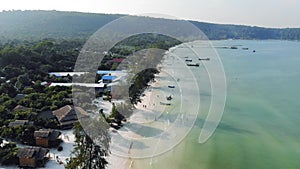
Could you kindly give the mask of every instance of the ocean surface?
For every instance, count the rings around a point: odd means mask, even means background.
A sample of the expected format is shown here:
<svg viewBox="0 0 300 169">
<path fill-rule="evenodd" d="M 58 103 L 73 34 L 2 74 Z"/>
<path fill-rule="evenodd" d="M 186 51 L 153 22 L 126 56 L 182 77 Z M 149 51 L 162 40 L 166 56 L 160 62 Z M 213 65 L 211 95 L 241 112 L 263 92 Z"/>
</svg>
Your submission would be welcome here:
<svg viewBox="0 0 300 169">
<path fill-rule="evenodd" d="M 183 141 L 172 150 L 162 155 L 149 159 L 135 160 L 132 168 L 187 169 L 295 169 L 300 168 L 300 106 L 299 102 L 300 94 L 300 42 L 267 40 L 263 41 L 249 40 L 228 40 L 224 41 L 211 41 L 223 64 L 227 81 L 227 98 L 224 113 L 221 122 L 213 135 L 208 141 L 202 144 L 197 141 L 209 107 L 210 94 L 202 93 L 201 99 L 202 107 L 194 126 L 191 131 Z M 232 49 L 218 48 L 224 46 L 235 46 L 239 49 Z M 178 55 L 189 55 L 189 53 L 173 50 Z M 194 48 L 204 48 L 195 44 Z M 203 56 L 210 57 L 204 51 Z M 245 51 L 241 48 L 249 48 Z"/>
</svg>

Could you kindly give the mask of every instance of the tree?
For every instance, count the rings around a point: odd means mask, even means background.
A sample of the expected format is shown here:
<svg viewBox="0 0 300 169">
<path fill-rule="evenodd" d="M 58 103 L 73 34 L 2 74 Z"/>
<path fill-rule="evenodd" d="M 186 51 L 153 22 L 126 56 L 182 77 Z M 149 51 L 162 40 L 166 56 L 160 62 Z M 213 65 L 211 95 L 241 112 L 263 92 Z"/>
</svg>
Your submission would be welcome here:
<svg viewBox="0 0 300 169">
<path fill-rule="evenodd" d="M 90 134 L 88 135 L 83 129 L 80 123 L 76 123 L 74 127 L 74 133 L 76 138 L 75 143 L 75 147 L 72 153 L 76 157 L 71 158 L 66 167 L 68 169 L 104 169 L 108 163 L 105 158 L 108 154 L 108 142 L 110 141 L 110 137 L 109 137 L 107 132 L 103 130 L 104 132 L 99 137 L 98 133 Z M 95 141 L 96 141 L 94 137 L 97 134 L 100 139 L 98 143 L 101 142 L 101 144 L 96 144 Z M 97 132 L 96 130 L 93 131 Z"/>
<path fill-rule="evenodd" d="M 10 83 L 3 83 L 2 85 L 1 83 L 0 89 L 0 93 L 4 93 L 8 94 L 9 97 L 15 97 L 17 93 L 16 88 Z"/>
<path fill-rule="evenodd" d="M 15 164 L 17 164 L 18 160 L 17 155 L 18 149 L 15 143 L 8 143 L 0 147 L 0 163 L 4 165 Z M 2 145 L 2 138 L 0 142 Z"/>
</svg>

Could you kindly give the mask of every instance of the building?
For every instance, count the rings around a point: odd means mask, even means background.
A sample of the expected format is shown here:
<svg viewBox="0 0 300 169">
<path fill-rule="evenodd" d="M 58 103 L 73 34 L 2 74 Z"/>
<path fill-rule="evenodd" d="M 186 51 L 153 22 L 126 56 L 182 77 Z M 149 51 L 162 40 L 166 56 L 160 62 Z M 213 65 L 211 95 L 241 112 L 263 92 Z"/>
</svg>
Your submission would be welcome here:
<svg viewBox="0 0 300 169">
<path fill-rule="evenodd" d="M 12 112 L 21 111 L 25 111 L 29 110 L 29 108 L 21 105 L 17 105 L 17 106 L 13 108 Z"/>
<path fill-rule="evenodd" d="M 19 126 L 30 125 L 31 123 L 27 120 L 16 120 L 12 122 L 10 122 L 8 126 L 11 127 L 15 127 Z"/>
<path fill-rule="evenodd" d="M 53 110 L 53 115 L 56 116 L 57 119 L 61 127 L 61 129 L 69 129 L 73 127 L 74 125 L 78 120 L 78 118 L 86 117 L 87 115 L 87 114 L 82 108 L 70 105 L 67 105 L 63 107 L 54 111 Z"/>
<path fill-rule="evenodd" d="M 21 100 L 27 96 L 27 94 L 17 94 L 15 98 L 17 102 L 18 101 Z"/>
<path fill-rule="evenodd" d="M 55 120 L 56 118 L 53 114 L 51 110 L 45 110 L 47 111 L 43 111 L 39 113 L 38 114 L 37 116 L 39 116 L 37 117 L 45 120 Z"/>
<path fill-rule="evenodd" d="M 105 75 L 103 76 L 102 77 L 102 82 L 107 84 L 108 83 L 112 83 L 115 78 L 116 80 L 117 76 Z"/>
<path fill-rule="evenodd" d="M 57 131 L 58 130 L 44 129 L 40 129 L 42 130 L 35 131 L 34 134 L 35 141 L 37 146 L 48 147 L 57 147 L 60 143 L 61 142 L 60 138 L 61 132 Z"/>
<path fill-rule="evenodd" d="M 111 63 L 122 63 L 124 59 L 125 58 L 115 58 L 111 60 Z"/>
<path fill-rule="evenodd" d="M 80 76 L 89 72 L 52 72 L 48 73 L 49 75 L 50 76 L 54 76 L 58 78 L 63 77 L 72 76 L 70 77 L 75 76 Z"/>
<path fill-rule="evenodd" d="M 49 158 L 49 150 L 45 148 L 37 147 L 27 147 L 19 149 L 17 156 L 19 159 L 19 166 L 22 167 L 29 167 L 33 168 L 40 167 L 44 167 Z"/>
<path fill-rule="evenodd" d="M 125 70 L 99 70 L 98 69 L 97 74 L 104 75 L 110 75 L 108 74 L 115 75 L 123 75 L 127 73 L 127 71 Z"/>
</svg>

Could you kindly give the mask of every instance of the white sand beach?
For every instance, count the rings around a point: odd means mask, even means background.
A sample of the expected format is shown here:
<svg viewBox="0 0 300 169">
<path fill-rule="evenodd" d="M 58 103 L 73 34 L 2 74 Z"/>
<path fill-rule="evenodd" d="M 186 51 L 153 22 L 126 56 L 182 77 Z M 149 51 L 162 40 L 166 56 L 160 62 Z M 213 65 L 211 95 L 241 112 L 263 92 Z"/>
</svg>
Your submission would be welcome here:
<svg viewBox="0 0 300 169">
<path fill-rule="evenodd" d="M 197 92 L 198 88 L 195 85 L 195 80 L 193 76 L 182 74 L 185 69 L 188 74 L 189 69 L 182 60 L 182 58 L 179 58 L 166 54 L 165 59 L 159 67 L 160 73 L 155 76 L 154 82 L 149 83 L 149 87 L 144 92 L 141 98 L 141 103 L 136 104 L 136 109 L 126 124 L 116 132 L 112 132 L 112 142 L 110 145 L 110 149 L 112 154 L 108 159 L 109 164 L 108 168 L 113 169 L 117 168 L 119 169 L 138 168 L 137 161 L 146 158 L 151 159 L 156 156 L 169 151 L 182 141 L 182 140 L 190 130 L 197 116 L 199 107 L 194 104 L 200 102 Z M 183 112 L 182 105 L 188 106 Z M 184 97 L 184 95 L 188 95 L 190 97 Z M 169 95 L 172 99 L 168 100 Z"/>
</svg>

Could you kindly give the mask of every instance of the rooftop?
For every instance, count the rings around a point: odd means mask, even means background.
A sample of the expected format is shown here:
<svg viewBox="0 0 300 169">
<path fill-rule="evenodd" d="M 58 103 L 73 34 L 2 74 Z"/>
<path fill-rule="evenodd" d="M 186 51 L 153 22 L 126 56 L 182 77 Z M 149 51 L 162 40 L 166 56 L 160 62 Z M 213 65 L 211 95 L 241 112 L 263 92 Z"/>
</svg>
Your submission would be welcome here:
<svg viewBox="0 0 300 169">
<path fill-rule="evenodd" d="M 10 127 L 21 126 L 28 124 L 29 121 L 27 120 L 15 120 L 14 122 L 10 122 L 8 126 Z"/>
<path fill-rule="evenodd" d="M 53 110 L 53 115 L 55 115 L 60 122 L 62 121 L 66 121 L 77 120 L 79 115 L 80 117 L 78 118 L 80 118 L 87 115 L 87 114 L 82 108 L 75 106 L 69 105 L 65 105 L 67 106 L 61 107 L 61 108 L 54 111 Z"/>
<path fill-rule="evenodd" d="M 29 109 L 30 108 L 20 105 L 18 105 L 12 110 L 13 112 L 18 111 L 25 111 Z"/>
<path fill-rule="evenodd" d="M 50 140 L 56 140 L 61 134 L 62 133 L 56 130 L 46 129 L 41 129 L 39 130 L 34 132 L 34 137 L 37 138 L 35 137 L 44 138 L 48 138 Z"/>
<path fill-rule="evenodd" d="M 92 83 L 51 83 L 50 86 L 70 86 L 75 85 L 87 87 L 96 87 L 103 88 L 104 86 L 104 84 Z"/>
<path fill-rule="evenodd" d="M 79 76 L 88 72 L 50 72 L 49 75 L 52 76 L 61 77 L 72 76 L 76 75 Z"/>
<path fill-rule="evenodd" d="M 111 81 L 117 78 L 117 76 L 105 75 L 102 77 L 102 80 L 111 80 Z"/>
<path fill-rule="evenodd" d="M 26 148 L 21 148 L 18 152 L 17 156 L 20 158 L 30 158 L 43 159 L 49 151 L 48 149 L 39 147 L 24 147 Z"/>
</svg>

